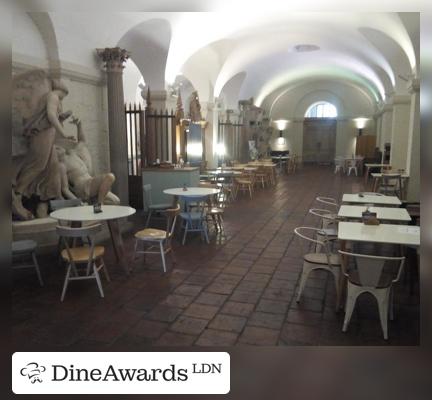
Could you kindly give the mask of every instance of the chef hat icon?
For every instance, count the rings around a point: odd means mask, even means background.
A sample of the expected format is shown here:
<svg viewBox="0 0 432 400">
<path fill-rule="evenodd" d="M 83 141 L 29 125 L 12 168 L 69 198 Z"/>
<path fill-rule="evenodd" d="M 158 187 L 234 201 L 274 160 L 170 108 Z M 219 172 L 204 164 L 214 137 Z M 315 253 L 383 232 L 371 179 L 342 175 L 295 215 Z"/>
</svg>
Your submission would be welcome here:
<svg viewBox="0 0 432 400">
<path fill-rule="evenodd" d="M 38 363 L 34 362 L 30 362 L 23 368 L 22 368 L 20 372 L 22 376 L 28 376 L 29 380 L 33 383 L 38 382 L 42 382 L 42 380 L 39 375 L 47 370 L 44 366 L 40 366 Z"/>
</svg>

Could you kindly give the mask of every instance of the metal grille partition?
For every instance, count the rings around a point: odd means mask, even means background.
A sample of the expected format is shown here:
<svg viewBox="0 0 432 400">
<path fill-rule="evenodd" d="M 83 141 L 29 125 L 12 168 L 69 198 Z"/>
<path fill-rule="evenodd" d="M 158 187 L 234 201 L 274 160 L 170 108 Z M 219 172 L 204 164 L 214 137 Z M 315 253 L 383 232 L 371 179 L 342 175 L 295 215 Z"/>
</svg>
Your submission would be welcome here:
<svg viewBox="0 0 432 400">
<path fill-rule="evenodd" d="M 157 112 L 157 110 L 146 110 L 145 115 L 146 139 L 147 137 L 146 153 L 147 165 L 152 165 L 158 158 L 160 162 L 167 161 L 173 163 L 177 163 L 176 144 L 176 119 L 173 110 L 169 113 L 168 110 Z"/>
<path fill-rule="evenodd" d="M 128 165 L 129 201 L 130 205 L 136 208 L 142 208 L 143 204 L 142 191 L 142 183 L 141 174 L 142 168 L 153 165 L 158 158 L 161 162 L 168 161 L 173 163 L 177 163 L 176 142 L 177 144 L 176 131 L 176 120 L 173 111 L 158 111 L 151 109 L 143 109 L 140 104 L 131 104 L 125 105 L 126 127 L 127 125 Z"/>
</svg>

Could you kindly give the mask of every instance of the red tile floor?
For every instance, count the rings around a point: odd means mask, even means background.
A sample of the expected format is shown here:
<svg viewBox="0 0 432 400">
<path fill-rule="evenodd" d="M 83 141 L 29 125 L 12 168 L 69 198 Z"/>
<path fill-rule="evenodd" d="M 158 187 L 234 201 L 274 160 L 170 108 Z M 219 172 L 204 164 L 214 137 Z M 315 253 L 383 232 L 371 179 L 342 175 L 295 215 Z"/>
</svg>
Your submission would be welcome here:
<svg viewBox="0 0 432 400">
<path fill-rule="evenodd" d="M 110 349 L 138 351 L 149 346 L 316 345 L 419 345 L 419 304 L 418 281 L 412 293 L 404 277 L 395 290 L 395 320 L 389 323 L 389 341 L 383 340 L 375 301 L 366 295 L 358 303 L 347 333 L 341 332 L 343 312 L 335 313 L 335 289 L 332 279 L 325 273 L 314 273 L 309 279 L 301 302 L 297 304 L 294 298 L 302 266 L 302 250 L 298 240 L 294 239 L 293 228 L 317 223 L 308 213 L 308 209 L 316 205 L 315 198 L 318 194 L 340 198 L 342 193 L 363 190 L 363 178 L 335 176 L 330 167 L 304 167 L 294 175 L 280 175 L 275 188 L 258 189 L 252 201 L 246 195 L 227 207 L 225 214 L 225 235 L 212 233 L 210 245 L 204 244 L 198 236 L 189 236 L 185 246 L 174 242 L 177 264 L 173 267 L 170 262 L 168 272 L 163 274 L 158 256 L 148 257 L 146 265 L 140 257 L 133 262 L 134 270 L 130 276 L 125 275 L 107 245 L 106 261 L 113 281 L 103 280 L 105 299 L 100 298 L 94 281 L 71 282 L 64 303 L 59 302 L 65 269 L 57 264 L 57 255 L 40 256 L 41 269 L 46 285 L 40 288 L 32 271 L 18 271 L 14 276 L 13 303 L 13 336 L 15 349 L 56 349 L 95 350 Z M 133 231 L 124 235 L 128 256 L 132 255 Z M 143 226 L 145 219 L 137 215 L 132 219 L 136 230 Z"/>
</svg>

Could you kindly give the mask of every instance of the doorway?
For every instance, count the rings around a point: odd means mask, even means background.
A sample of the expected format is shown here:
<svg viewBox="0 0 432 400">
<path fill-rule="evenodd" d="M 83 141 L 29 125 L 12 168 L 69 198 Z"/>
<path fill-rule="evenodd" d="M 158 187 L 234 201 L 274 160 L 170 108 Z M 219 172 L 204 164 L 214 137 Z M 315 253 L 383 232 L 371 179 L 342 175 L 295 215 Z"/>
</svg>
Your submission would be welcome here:
<svg viewBox="0 0 432 400">
<path fill-rule="evenodd" d="M 334 161 L 336 148 L 336 128 L 337 120 L 334 118 L 305 118 L 303 125 L 303 162 L 309 163 L 326 164 L 330 164 Z"/>
</svg>

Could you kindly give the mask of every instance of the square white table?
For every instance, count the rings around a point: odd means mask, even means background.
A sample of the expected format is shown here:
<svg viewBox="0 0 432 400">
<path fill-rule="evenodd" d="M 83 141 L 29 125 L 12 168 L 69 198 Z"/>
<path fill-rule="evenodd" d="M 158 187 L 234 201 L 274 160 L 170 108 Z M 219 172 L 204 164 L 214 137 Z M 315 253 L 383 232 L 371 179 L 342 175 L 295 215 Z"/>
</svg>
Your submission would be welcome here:
<svg viewBox="0 0 432 400">
<path fill-rule="evenodd" d="M 386 221 L 409 222 L 412 220 L 408 213 L 406 209 L 402 208 L 390 207 L 369 207 L 369 211 L 377 214 L 377 219 Z M 339 210 L 338 215 L 340 217 L 346 218 L 361 219 L 362 217 L 362 213 L 366 210 L 366 206 L 354 205 L 342 205 Z"/>
<path fill-rule="evenodd" d="M 391 206 L 400 206 L 401 202 L 397 196 L 389 196 L 369 195 L 365 195 L 362 197 L 357 194 L 344 194 L 342 198 L 342 202 L 344 203 L 371 204 Z"/>
<path fill-rule="evenodd" d="M 420 226 L 395 225 L 391 224 L 367 225 L 357 222 L 340 222 L 338 225 L 338 239 L 344 241 L 370 242 L 375 243 L 381 243 L 401 245 L 418 246 L 420 245 Z"/>
</svg>

